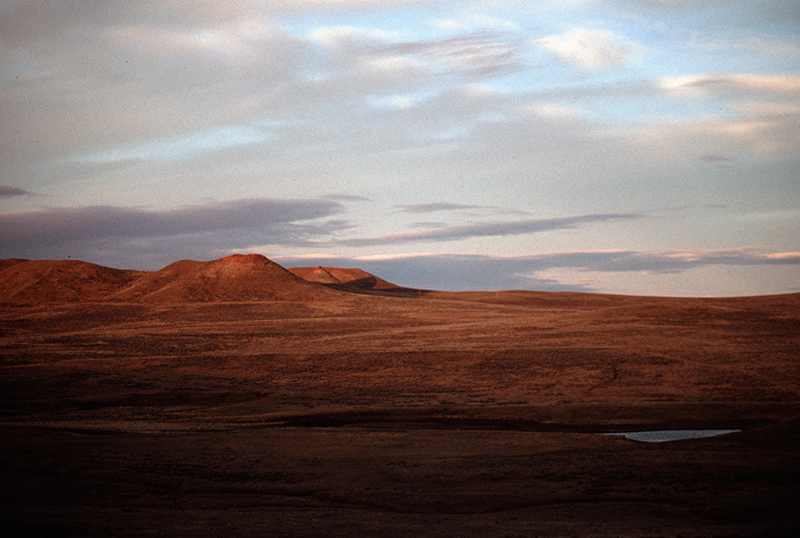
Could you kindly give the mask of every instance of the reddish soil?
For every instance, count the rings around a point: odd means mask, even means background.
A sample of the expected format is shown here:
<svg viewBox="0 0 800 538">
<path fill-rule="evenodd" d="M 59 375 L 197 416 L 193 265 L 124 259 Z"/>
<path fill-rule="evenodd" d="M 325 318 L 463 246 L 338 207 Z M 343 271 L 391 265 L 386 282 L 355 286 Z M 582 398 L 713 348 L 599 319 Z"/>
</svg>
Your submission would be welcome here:
<svg viewBox="0 0 800 538">
<path fill-rule="evenodd" d="M 79 262 L 12 262 L 0 264 L 0 286 L 7 303 L 0 310 L 0 475 L 3 481 L 0 526 L 4 536 L 637 536 L 704 537 L 797 536 L 800 520 L 800 295 L 723 299 L 687 299 L 522 292 L 462 293 L 424 292 L 402 297 L 348 292 L 303 280 L 261 257 L 237 257 L 209 262 L 180 262 L 155 273 L 122 272 Z M 654 444 L 639 443 L 599 432 L 676 428 L 731 428 L 743 431 L 719 437 Z"/>
</svg>

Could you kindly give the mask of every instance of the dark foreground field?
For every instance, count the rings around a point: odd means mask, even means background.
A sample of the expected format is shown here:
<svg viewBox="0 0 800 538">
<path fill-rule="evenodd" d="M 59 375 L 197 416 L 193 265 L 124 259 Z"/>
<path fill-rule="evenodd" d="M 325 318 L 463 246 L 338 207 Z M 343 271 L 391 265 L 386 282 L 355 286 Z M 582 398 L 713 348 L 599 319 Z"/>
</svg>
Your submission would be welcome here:
<svg viewBox="0 0 800 538">
<path fill-rule="evenodd" d="M 418 298 L 341 294 L 305 302 L 13 306 L 0 310 L 0 457 L 2 536 L 481 536 L 764 536 L 798 536 L 800 521 L 800 296 L 735 299 L 667 299 L 502 292 L 498 294 L 428 294 Z M 598 432 L 667 428 L 734 428 L 742 432 L 708 439 L 646 444 Z"/>
</svg>

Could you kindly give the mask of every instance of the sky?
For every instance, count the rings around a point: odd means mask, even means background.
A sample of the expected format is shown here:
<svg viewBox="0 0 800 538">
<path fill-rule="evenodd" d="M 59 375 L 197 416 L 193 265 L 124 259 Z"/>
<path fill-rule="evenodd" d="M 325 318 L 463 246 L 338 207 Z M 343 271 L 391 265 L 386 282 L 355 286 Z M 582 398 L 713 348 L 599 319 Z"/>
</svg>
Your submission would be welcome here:
<svg viewBox="0 0 800 538">
<path fill-rule="evenodd" d="M 566 0 L 469 2 L 413 0 L 191 0 L 0 0 L 0 258 L 77 259 L 117 268 L 155 270 L 180 259 L 212 260 L 234 253 L 259 253 L 284 266 L 358 267 L 402 286 L 453 291 L 516 289 L 677 296 L 737 296 L 800 292 L 800 4 L 792 0 Z"/>
</svg>

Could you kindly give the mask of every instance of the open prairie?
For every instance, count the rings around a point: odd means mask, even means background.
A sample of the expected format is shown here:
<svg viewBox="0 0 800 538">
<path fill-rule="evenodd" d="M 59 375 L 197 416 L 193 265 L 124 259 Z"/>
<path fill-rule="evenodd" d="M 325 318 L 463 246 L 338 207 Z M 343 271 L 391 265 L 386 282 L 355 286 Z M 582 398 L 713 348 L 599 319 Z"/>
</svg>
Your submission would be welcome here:
<svg viewBox="0 0 800 538">
<path fill-rule="evenodd" d="M 311 283 L 250 258 L 232 264 L 178 265 L 164 274 L 126 272 L 105 277 L 95 269 L 72 289 L 96 299 L 79 301 L 62 284 L 33 293 L 16 262 L 2 272 L 19 269 L 3 292 L 17 298 L 0 309 L 2 522 L 6 536 L 604 536 L 796 536 L 800 528 L 800 295 L 721 299 L 660 298 L 526 292 L 447 293 L 396 289 L 378 279 L 378 288 L 347 288 Z M 736 429 L 740 432 L 716 437 L 652 444 L 598 433 L 689 428 Z M 252 284 L 255 273 L 281 289 L 259 295 Z M 85 287 L 101 279 L 103 294 L 94 296 Z M 242 291 L 232 284 L 244 274 L 251 284 Z"/>
</svg>

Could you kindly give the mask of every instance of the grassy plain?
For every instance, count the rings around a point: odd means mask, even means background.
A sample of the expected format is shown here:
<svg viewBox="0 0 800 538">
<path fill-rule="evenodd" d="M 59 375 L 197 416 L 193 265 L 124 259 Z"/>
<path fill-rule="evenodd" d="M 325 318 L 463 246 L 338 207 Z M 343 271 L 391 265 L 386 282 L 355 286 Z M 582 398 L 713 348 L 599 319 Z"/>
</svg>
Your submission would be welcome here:
<svg viewBox="0 0 800 538">
<path fill-rule="evenodd" d="M 11 306 L 0 310 L 0 463 L 4 536 L 18 536 L 488 536 L 797 536 L 800 520 L 800 295 L 728 299 L 682 299 L 523 292 L 374 295 L 334 291 L 311 300 L 156 304 L 114 302 Z M 742 432 L 712 438 L 656 444 L 639 443 L 600 432 L 676 428 L 736 428 Z"/>
</svg>

